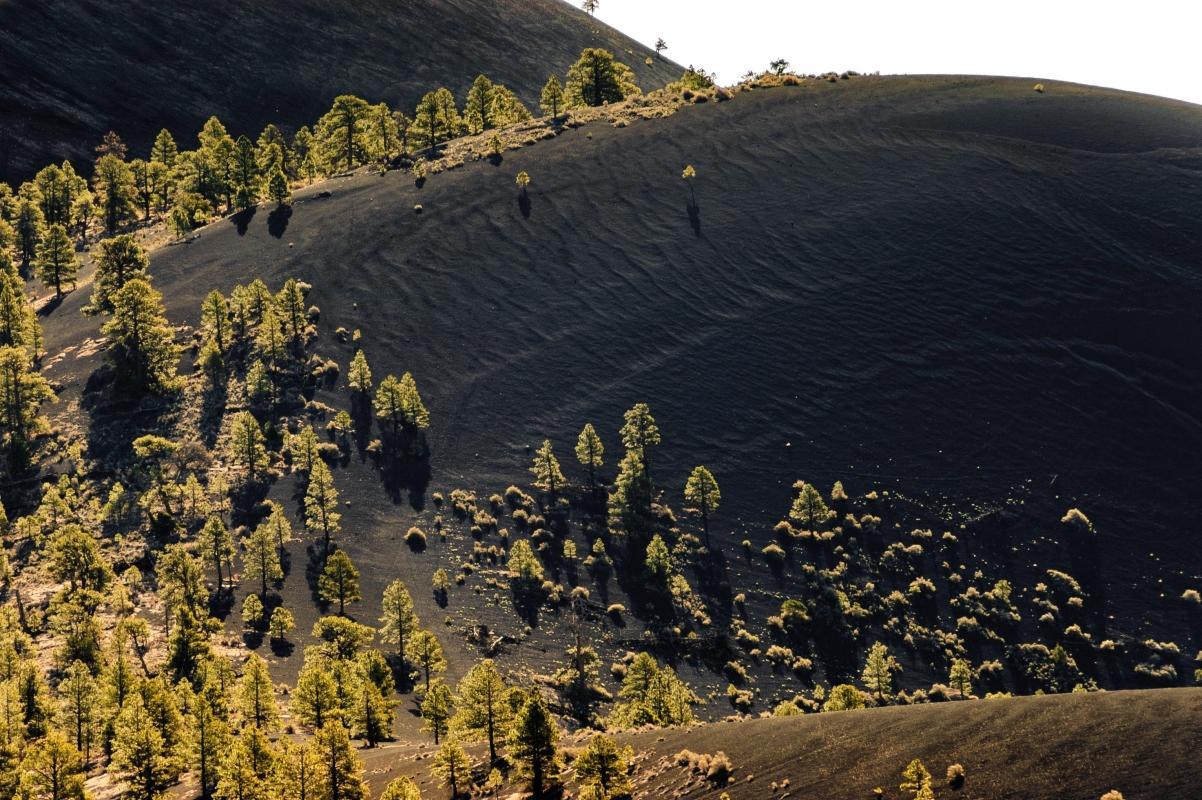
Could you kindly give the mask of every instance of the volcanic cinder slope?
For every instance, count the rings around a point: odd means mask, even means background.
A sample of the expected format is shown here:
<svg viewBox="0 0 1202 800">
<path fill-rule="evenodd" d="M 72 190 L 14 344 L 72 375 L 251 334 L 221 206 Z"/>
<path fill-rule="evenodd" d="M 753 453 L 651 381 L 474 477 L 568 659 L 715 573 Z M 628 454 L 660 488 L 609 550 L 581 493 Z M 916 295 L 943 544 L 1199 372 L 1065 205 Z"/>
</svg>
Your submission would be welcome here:
<svg viewBox="0 0 1202 800">
<path fill-rule="evenodd" d="M 650 402 L 666 441 L 654 454 L 654 478 L 675 495 L 693 464 L 709 464 L 724 489 L 714 537 L 733 554 L 745 536 L 759 549 L 788 507 L 792 481 L 843 482 L 854 495 L 885 488 L 946 513 L 948 528 L 970 513 L 1004 509 L 969 549 L 988 548 L 1024 592 L 1050 567 L 1070 570 L 1086 583 L 1101 638 L 1117 618 L 1127 633 L 1172 638 L 1186 654 L 1198 650 L 1197 625 L 1177 598 L 1202 582 L 1196 527 L 1202 434 L 1202 281 L 1202 108 L 1168 101 L 1058 83 L 1036 95 L 1030 81 L 969 78 L 864 78 L 753 92 L 623 128 L 594 123 L 524 149 L 434 176 L 419 190 L 407 173 L 361 174 L 303 190 L 289 216 L 266 209 L 216 224 L 155 254 L 152 270 L 174 320 L 195 322 L 203 294 L 260 276 L 274 286 L 292 274 L 311 283 L 324 330 L 359 328 L 375 374 L 414 372 L 432 412 L 432 491 L 463 487 L 488 493 L 525 480 L 530 447 L 549 436 L 565 460 L 583 422 L 595 422 L 615 462 L 622 411 L 637 401 Z M 413 519 L 407 505 L 388 506 L 377 480 L 356 460 L 337 477 L 346 498 L 347 548 L 366 565 L 363 618 L 374 618 L 379 589 L 394 575 L 427 586 L 430 567 L 415 567 L 397 537 Z M 1082 507 L 1098 527 L 1096 573 L 1083 574 L 1057 534 L 1058 519 L 1070 506 Z M 77 292 L 45 320 L 50 353 L 94 335 L 96 322 L 78 315 L 87 292 Z M 49 369 L 70 401 L 96 360 L 67 358 Z M 731 558 L 733 586 L 752 586 L 764 577 L 740 558 Z M 522 169 L 532 176 L 528 205 L 520 204 L 513 176 Z M 769 586 L 752 615 L 761 620 L 779 600 Z M 685 163 L 696 164 L 695 204 L 679 174 Z M 345 364 L 351 350 L 328 341 L 322 347 Z M 345 404 L 345 388 L 321 399 Z"/>
<path fill-rule="evenodd" d="M 1184 800 L 1202 795 L 1202 772 L 1197 768 L 1196 754 L 1202 734 L 1195 722 L 1202 711 L 1202 689 L 1173 689 L 1041 696 L 866 710 L 782 718 L 726 721 L 670 730 L 653 730 L 619 737 L 636 752 L 635 797 L 717 800 L 724 791 L 734 800 L 784 797 L 853 800 L 875 797 L 874 788 L 883 788 L 882 799 L 909 797 L 898 790 L 902 769 L 914 758 L 921 759 L 933 776 L 936 797 L 960 800 L 1095 800 L 1111 789 L 1119 789 L 1128 800 Z M 377 791 L 398 774 L 412 775 L 424 792 L 438 797 L 439 786 L 428 770 L 429 758 L 415 758 L 424 749 L 404 742 L 360 752 Z M 735 771 L 727 784 L 716 786 L 677 763 L 676 755 L 684 750 L 702 754 L 726 753 Z M 958 789 L 947 786 L 945 769 L 955 763 L 964 768 L 964 782 Z M 581 747 L 588 735 L 563 741 L 565 747 Z"/>
<path fill-rule="evenodd" d="M 93 147 L 107 130 L 116 130 L 140 154 L 162 126 L 170 129 L 181 142 L 188 141 L 210 115 L 217 115 L 233 132 L 256 135 L 268 121 L 292 128 L 315 121 L 337 94 L 350 93 L 411 111 L 422 93 L 445 84 L 460 96 L 480 71 L 509 86 L 533 109 L 548 72 L 562 74 L 584 46 L 606 47 L 632 66 L 645 86 L 659 86 L 680 74 L 678 66 L 657 57 L 649 67 L 643 62 L 654 52 L 560 0 L 267 0 L 263 2 L 167 0 L 0 0 L 0 180 L 21 181 L 46 164 L 70 157 L 78 163 L 90 162 Z"/>
<path fill-rule="evenodd" d="M 669 769 L 647 786 L 646 797 L 718 798 L 724 790 L 735 800 L 784 796 L 849 800 L 872 797 L 874 787 L 883 787 L 885 799 L 909 796 L 898 790 L 902 769 L 912 758 L 920 758 L 934 776 L 937 797 L 964 800 L 1094 800 L 1114 788 L 1128 798 L 1196 798 L 1202 791 L 1202 774 L 1194 756 L 1202 740 L 1196 721 L 1202 710 L 1202 689 L 1169 690 L 1060 695 L 882 709 L 796 717 L 718 723 L 688 730 L 643 734 L 633 738 L 636 745 L 670 757 L 684 748 L 701 753 L 726 752 L 735 768 L 733 785 L 718 789 L 696 779 L 691 790 L 675 794 L 682 783 L 679 771 Z M 960 764 L 966 773 L 962 788 L 949 788 L 944 778 L 948 765 Z M 788 786 L 773 792 L 770 785 L 787 780 Z"/>
</svg>

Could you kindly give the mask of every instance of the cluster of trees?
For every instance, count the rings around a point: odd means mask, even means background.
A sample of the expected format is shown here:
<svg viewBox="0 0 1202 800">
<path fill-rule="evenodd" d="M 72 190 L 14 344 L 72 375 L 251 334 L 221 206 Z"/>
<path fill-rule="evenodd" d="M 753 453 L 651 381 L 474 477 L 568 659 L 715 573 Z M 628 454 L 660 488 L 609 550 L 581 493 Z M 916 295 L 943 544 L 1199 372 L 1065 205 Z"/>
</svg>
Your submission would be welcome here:
<svg viewBox="0 0 1202 800">
<path fill-rule="evenodd" d="M 532 115 L 512 90 L 482 74 L 475 79 L 461 101 L 445 86 L 426 93 L 410 113 L 352 95 L 341 95 L 315 124 L 290 131 L 270 123 L 253 139 L 245 134 L 234 136 L 217 117 L 209 117 L 197 135 L 194 149 L 181 148 L 171 130 L 161 129 L 147 154 L 130 158 L 125 144 L 111 131 L 98 148 L 90 182 L 69 161 L 45 167 L 16 190 L 0 183 L 0 219 L 9 228 L 0 239 L 0 250 L 13 251 L 23 268 L 34 266 L 40 278 L 61 295 L 64 286 L 72 285 L 77 267 L 73 242 L 85 238 L 96 224 L 110 237 L 140 219 L 165 218 L 177 233 L 185 233 L 210 221 L 217 214 L 248 208 L 266 200 L 282 205 L 291 202 L 291 186 L 372 162 L 386 162 L 465 134 L 474 134 L 528 120 Z M 563 82 L 552 74 L 540 94 L 541 112 L 557 117 L 571 107 L 616 102 L 640 91 L 632 70 L 603 49 L 589 47 L 569 69 Z"/>
</svg>

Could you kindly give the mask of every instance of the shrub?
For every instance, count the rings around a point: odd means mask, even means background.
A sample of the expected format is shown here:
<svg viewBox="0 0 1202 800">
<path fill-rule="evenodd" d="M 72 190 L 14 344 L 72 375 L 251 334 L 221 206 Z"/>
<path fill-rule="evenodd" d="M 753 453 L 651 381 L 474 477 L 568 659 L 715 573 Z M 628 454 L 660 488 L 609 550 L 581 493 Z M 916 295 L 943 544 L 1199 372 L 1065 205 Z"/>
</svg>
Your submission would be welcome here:
<svg viewBox="0 0 1202 800">
<path fill-rule="evenodd" d="M 618 603 L 613 603 L 608 606 L 606 614 L 616 623 L 620 623 L 626 610 L 625 605 Z"/>
<path fill-rule="evenodd" d="M 258 595 L 252 594 L 246 597 L 242 606 L 242 615 L 245 626 L 249 628 L 256 628 L 261 624 L 264 613 L 264 607 L 262 602 Z"/>
<path fill-rule="evenodd" d="M 724 666 L 724 672 L 732 684 L 741 684 L 746 682 L 748 678 L 748 674 L 746 668 L 738 662 L 733 660 L 727 662 Z"/>
<path fill-rule="evenodd" d="M 774 543 L 770 543 L 763 548 L 761 552 L 767 561 L 774 566 L 779 566 L 783 564 L 785 560 L 786 554 L 783 548 Z"/>
<path fill-rule="evenodd" d="M 1045 92 L 1045 87 L 1043 83 L 1038 83 L 1033 86 L 1034 91 L 1041 94 Z M 1121 800 L 1121 796 L 1118 798 L 1103 798 L 1103 800 Z"/>
<path fill-rule="evenodd" d="M 1198 605 L 1202 604 L 1202 594 L 1200 594 L 1198 590 L 1193 589 L 1189 589 L 1182 593 L 1182 600 L 1193 605 Z"/>
<path fill-rule="evenodd" d="M 823 711 L 827 712 L 851 710 L 864 708 L 866 704 L 863 694 L 856 687 L 849 684 L 841 684 L 832 688 L 823 706 Z"/>
<path fill-rule="evenodd" d="M 1124 800 L 1122 793 L 1117 790 L 1112 790 L 1102 795 L 1101 800 Z"/>
<path fill-rule="evenodd" d="M 1094 529 L 1092 524 L 1088 518 L 1083 512 L 1076 508 L 1070 508 L 1061 519 L 1061 523 L 1072 527 L 1080 532 L 1087 533 L 1092 533 Z"/>
<path fill-rule="evenodd" d="M 965 779 L 965 770 L 959 763 L 948 766 L 946 774 L 947 783 L 953 788 L 958 789 L 963 786 Z"/>
<path fill-rule="evenodd" d="M 692 772 L 704 776 L 707 780 L 719 785 L 725 785 L 732 775 L 734 770 L 730 760 L 723 751 L 719 751 L 713 755 L 698 753 L 686 749 L 676 753 L 675 760 L 678 766 L 687 768 Z"/>
<path fill-rule="evenodd" d="M 417 552 L 421 552 L 426 548 L 427 540 L 426 533 L 415 526 L 409 529 L 405 536 L 405 541 L 412 551 Z"/>
</svg>

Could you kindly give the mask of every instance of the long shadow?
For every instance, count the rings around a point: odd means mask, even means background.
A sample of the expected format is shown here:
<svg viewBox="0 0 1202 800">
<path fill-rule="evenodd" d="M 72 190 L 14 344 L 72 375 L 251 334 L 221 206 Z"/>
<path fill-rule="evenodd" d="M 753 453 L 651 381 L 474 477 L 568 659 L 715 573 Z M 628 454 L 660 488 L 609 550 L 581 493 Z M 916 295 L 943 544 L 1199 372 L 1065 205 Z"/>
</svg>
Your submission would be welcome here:
<svg viewBox="0 0 1202 800">
<path fill-rule="evenodd" d="M 47 301 L 44 305 L 37 310 L 37 316 L 48 316 L 61 305 L 66 296 L 65 294 L 61 296 L 56 296 Z"/>
<path fill-rule="evenodd" d="M 524 218 L 529 219 L 531 215 L 531 201 L 527 192 L 523 192 L 519 195 L 518 200 L 519 210 Z"/>
<path fill-rule="evenodd" d="M 349 412 L 355 429 L 355 444 L 361 462 L 366 459 L 367 449 L 370 443 L 374 416 L 371 407 L 371 398 L 365 393 L 355 393 L 352 397 Z"/>
<path fill-rule="evenodd" d="M 203 393 L 201 414 L 199 425 L 202 440 L 208 448 L 212 448 L 216 443 L 218 437 L 228 398 L 227 382 L 223 374 L 210 382 L 209 388 Z"/>
<path fill-rule="evenodd" d="M 379 472 L 387 495 L 396 504 L 402 503 L 403 493 L 407 492 L 409 505 L 417 512 L 425 509 L 425 493 L 431 480 L 431 470 L 428 446 L 421 434 L 411 441 L 405 433 L 395 436 L 386 431 L 382 437 L 383 450 L 375 456 L 375 465 Z"/>
<path fill-rule="evenodd" d="M 695 200 L 690 199 L 687 205 L 687 213 L 690 225 L 694 232 L 696 237 L 701 237 L 701 221 L 700 210 Z"/>
<path fill-rule="evenodd" d="M 244 236 L 248 229 L 250 223 L 257 211 L 257 207 L 253 206 L 242 210 L 232 215 L 230 219 L 235 226 L 239 236 Z"/>
<path fill-rule="evenodd" d="M 286 204 L 278 206 L 268 214 L 267 224 L 267 228 L 270 235 L 276 238 L 281 238 L 286 230 L 293 210 L 291 205 Z"/>
</svg>

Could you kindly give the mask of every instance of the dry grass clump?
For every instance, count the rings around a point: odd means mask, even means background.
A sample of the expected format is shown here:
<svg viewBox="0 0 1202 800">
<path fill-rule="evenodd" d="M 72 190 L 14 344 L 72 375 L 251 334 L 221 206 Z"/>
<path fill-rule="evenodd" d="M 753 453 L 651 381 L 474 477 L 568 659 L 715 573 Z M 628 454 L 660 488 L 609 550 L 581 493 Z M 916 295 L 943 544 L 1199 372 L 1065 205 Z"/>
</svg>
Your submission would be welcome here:
<svg viewBox="0 0 1202 800">
<path fill-rule="evenodd" d="M 1182 593 L 1181 599 L 1186 602 L 1193 605 L 1202 605 L 1202 593 L 1201 595 L 1197 589 L 1188 589 Z"/>
<path fill-rule="evenodd" d="M 964 767 L 960 764 L 956 763 L 948 766 L 946 773 L 946 779 L 948 784 L 954 789 L 958 789 L 963 786 L 965 779 L 965 772 Z"/>
<path fill-rule="evenodd" d="M 425 550 L 427 543 L 427 537 L 424 531 L 415 526 L 409 529 L 405 536 L 405 543 L 415 552 L 419 552 Z"/>
<path fill-rule="evenodd" d="M 685 749 L 676 754 L 675 761 L 678 766 L 686 767 L 692 772 L 704 776 L 706 780 L 720 786 L 725 785 L 733 775 L 734 769 L 730 760 L 722 750 L 712 754 L 701 754 Z"/>
<path fill-rule="evenodd" d="M 1045 92 L 1045 87 L 1043 83 L 1036 83 L 1033 88 L 1035 92 L 1042 94 Z M 1119 799 L 1121 800 L 1121 795 Z M 1102 799 L 1106 800 L 1106 798 Z"/>
</svg>

